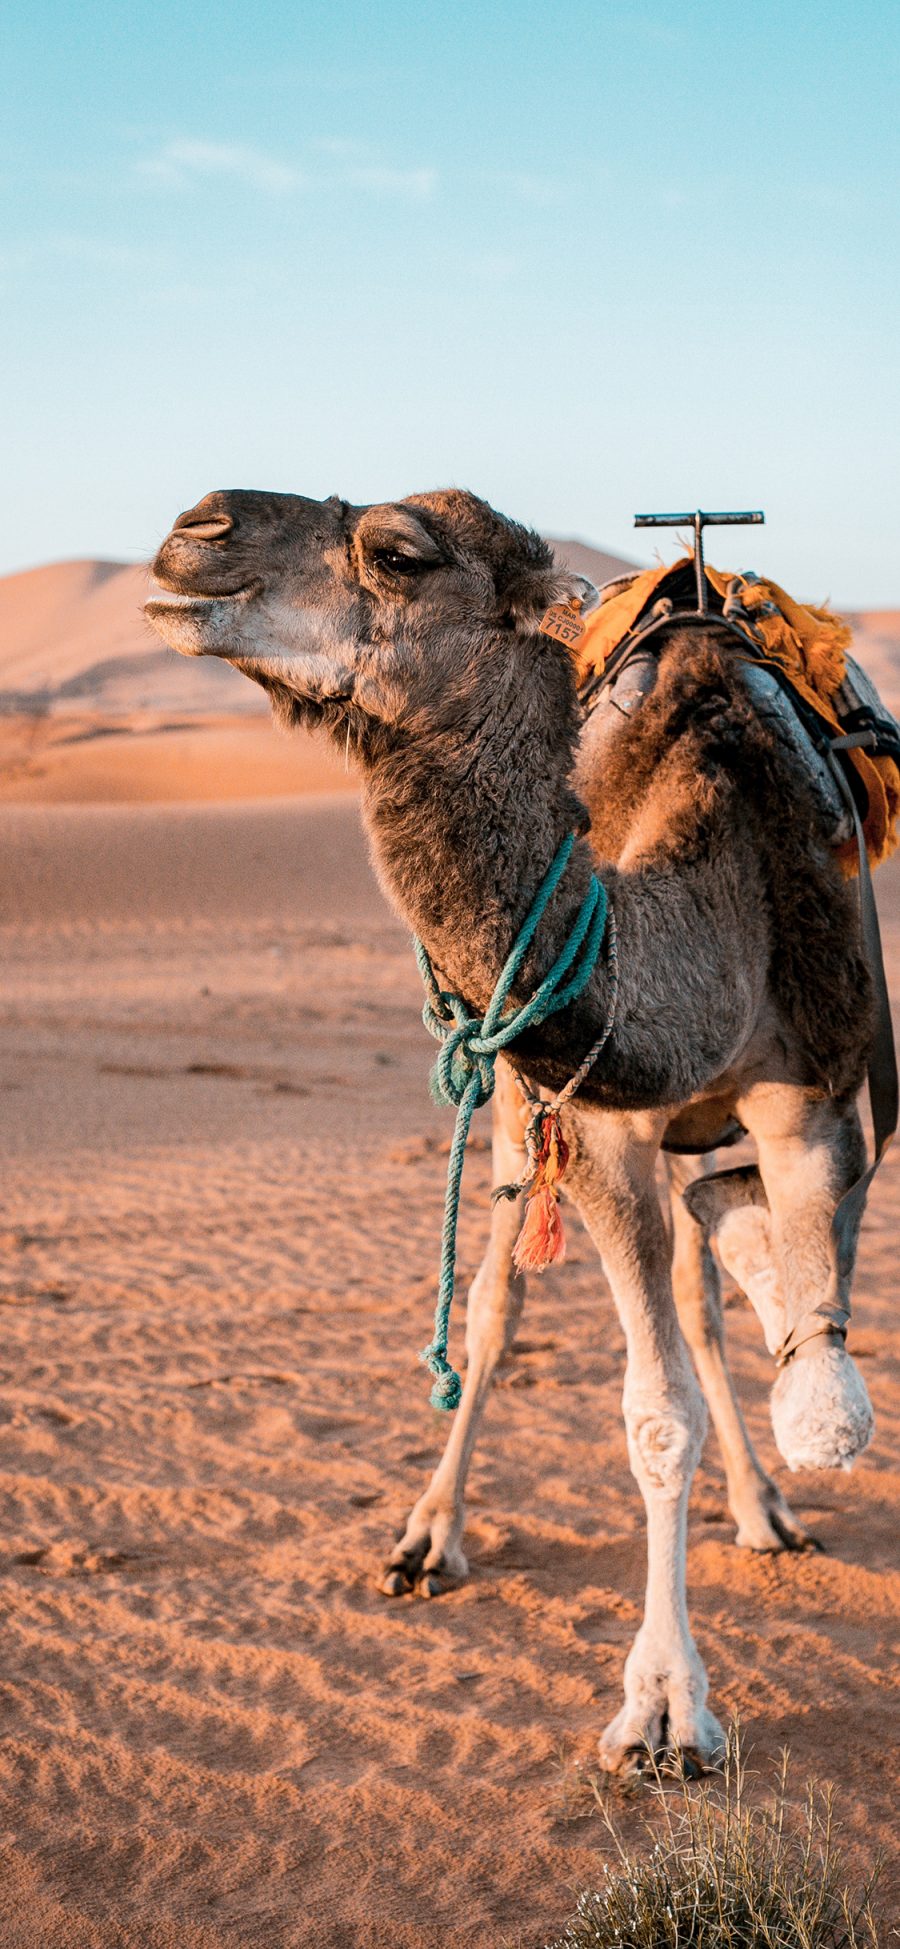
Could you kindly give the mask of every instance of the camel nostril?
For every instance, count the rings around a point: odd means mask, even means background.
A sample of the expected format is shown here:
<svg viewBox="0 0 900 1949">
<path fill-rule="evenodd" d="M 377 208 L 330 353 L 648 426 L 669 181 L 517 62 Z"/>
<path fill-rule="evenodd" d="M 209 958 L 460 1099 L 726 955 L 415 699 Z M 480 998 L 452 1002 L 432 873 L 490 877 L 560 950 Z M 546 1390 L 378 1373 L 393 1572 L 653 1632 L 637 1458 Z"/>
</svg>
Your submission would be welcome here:
<svg viewBox="0 0 900 1949">
<path fill-rule="evenodd" d="M 220 540 L 230 533 L 234 526 L 233 518 L 226 514 L 205 514 L 197 510 L 189 510 L 179 516 L 174 525 L 173 532 L 188 533 L 193 540 Z"/>
</svg>

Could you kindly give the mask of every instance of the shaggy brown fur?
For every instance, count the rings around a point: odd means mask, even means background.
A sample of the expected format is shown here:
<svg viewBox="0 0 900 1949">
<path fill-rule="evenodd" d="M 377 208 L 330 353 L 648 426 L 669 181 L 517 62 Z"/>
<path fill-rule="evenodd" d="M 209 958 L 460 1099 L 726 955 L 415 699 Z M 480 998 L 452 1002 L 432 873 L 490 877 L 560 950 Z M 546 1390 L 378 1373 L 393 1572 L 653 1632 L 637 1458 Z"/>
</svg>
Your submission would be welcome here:
<svg viewBox="0 0 900 1949">
<path fill-rule="evenodd" d="M 846 1311 L 854 1240 L 835 1263 L 830 1227 L 837 1199 L 860 1169 L 861 1137 L 855 1102 L 871 1035 L 870 997 L 851 898 L 818 834 L 811 796 L 753 713 L 730 640 L 681 629 L 671 636 L 655 691 L 612 739 L 581 720 L 568 652 L 540 632 L 547 605 L 585 590 L 581 579 L 558 571 L 540 538 L 456 490 L 377 508 L 246 493 L 214 494 L 179 520 L 153 565 L 166 592 L 147 611 L 168 641 L 185 653 L 222 655 L 267 688 L 283 718 L 319 721 L 357 750 L 374 861 L 387 893 L 426 946 L 445 983 L 482 1012 L 537 888 L 567 831 L 582 832 L 512 996 L 522 1002 L 561 950 L 597 866 L 618 928 L 620 981 L 614 1029 L 598 1064 L 565 1114 L 572 1155 L 567 1183 L 601 1253 L 629 1346 L 624 1397 L 630 1456 L 649 1514 L 646 1616 L 626 1665 L 625 1703 L 600 1743 L 605 1766 L 632 1766 L 650 1745 L 689 1750 L 701 1765 L 721 1751 L 721 1730 L 706 1706 L 707 1677 L 689 1631 L 684 1586 L 687 1495 L 706 1419 L 687 1345 L 719 1432 L 739 1541 L 762 1550 L 804 1546 L 805 1534 L 752 1452 L 725 1363 L 715 1260 L 687 1198 L 675 1195 L 673 1241 L 664 1230 L 654 1171 L 667 1126 L 698 1145 L 734 1111 L 756 1140 L 760 1165 L 737 1258 L 773 1349 L 826 1294 Z M 469 1295 L 466 1383 L 444 1455 L 391 1557 L 384 1589 L 440 1591 L 464 1575 L 462 1488 L 495 1363 L 511 1342 L 524 1291 L 511 1263 L 517 1213 L 502 1200 L 493 1211 L 489 1248 Z M 817 1327 L 772 1393 L 777 1440 L 792 1465 L 833 1465 L 861 1452 L 872 1428 L 864 1386 L 845 1350 Z M 584 993 L 563 1013 L 517 1041 L 512 1058 L 537 1085 L 556 1089 L 571 1076 L 608 1017 L 612 974 L 604 952 Z M 501 1071 L 495 1121 L 495 1181 L 518 1179 L 524 1162 L 522 1115 L 509 1070 Z M 677 1195 L 687 1183 L 682 1159 L 671 1177 Z"/>
<path fill-rule="evenodd" d="M 591 776 L 586 793 L 597 860 L 640 854 L 641 872 L 708 869 L 717 876 L 716 900 L 724 883 L 735 882 L 739 901 L 758 900 L 765 920 L 771 988 L 779 1013 L 792 1028 L 803 1064 L 802 1082 L 841 1098 L 861 1087 L 871 1027 L 871 982 L 859 945 L 854 897 L 823 840 L 811 789 L 759 718 L 744 686 L 732 636 L 711 643 L 710 633 L 684 627 L 668 638 L 656 687 L 633 716 L 628 717 L 605 753 L 602 776 Z"/>
</svg>

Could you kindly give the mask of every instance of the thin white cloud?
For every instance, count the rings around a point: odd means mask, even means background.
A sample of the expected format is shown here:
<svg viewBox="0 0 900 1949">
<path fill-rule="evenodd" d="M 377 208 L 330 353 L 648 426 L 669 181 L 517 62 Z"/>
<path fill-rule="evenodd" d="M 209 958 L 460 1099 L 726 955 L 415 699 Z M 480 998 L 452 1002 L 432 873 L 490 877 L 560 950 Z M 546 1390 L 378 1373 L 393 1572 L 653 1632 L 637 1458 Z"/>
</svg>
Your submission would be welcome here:
<svg viewBox="0 0 900 1949">
<path fill-rule="evenodd" d="M 526 172 L 502 171 L 493 173 L 492 180 L 522 201 L 536 208 L 550 208 L 569 199 L 572 190 L 558 181 Z"/>
<path fill-rule="evenodd" d="M 142 177 L 173 188 L 186 188 L 200 180 L 227 179 L 272 195 L 283 195 L 303 187 L 307 179 L 300 171 L 249 145 L 216 143 L 193 139 L 176 139 L 165 144 L 157 153 L 138 162 L 135 168 Z"/>
<path fill-rule="evenodd" d="M 359 138 L 337 137 L 310 137 L 309 147 L 313 152 L 326 156 L 335 161 L 363 163 L 373 158 L 370 146 Z"/>
<path fill-rule="evenodd" d="M 136 162 L 136 173 L 146 181 L 169 188 L 186 189 L 205 181 L 231 181 L 277 197 L 302 189 L 351 189 L 379 197 L 395 197 L 421 203 L 432 197 L 437 180 L 435 171 L 427 167 L 396 167 L 383 163 L 361 143 L 336 137 L 313 144 L 322 160 L 319 166 L 306 172 L 250 146 L 183 138 L 167 141 L 157 152 Z"/>
<path fill-rule="evenodd" d="M 351 167 L 342 172 L 341 179 L 351 187 L 382 196 L 395 196 L 412 201 L 426 201 L 432 196 L 436 182 L 436 171 L 425 167 L 402 169 L 372 164 Z"/>
<path fill-rule="evenodd" d="M 144 273 L 157 272 L 166 262 L 164 255 L 153 247 L 118 242 L 74 232 L 49 232 L 0 253 L 0 271 L 4 274 L 25 273 L 49 263 L 75 264 L 91 269 Z"/>
</svg>

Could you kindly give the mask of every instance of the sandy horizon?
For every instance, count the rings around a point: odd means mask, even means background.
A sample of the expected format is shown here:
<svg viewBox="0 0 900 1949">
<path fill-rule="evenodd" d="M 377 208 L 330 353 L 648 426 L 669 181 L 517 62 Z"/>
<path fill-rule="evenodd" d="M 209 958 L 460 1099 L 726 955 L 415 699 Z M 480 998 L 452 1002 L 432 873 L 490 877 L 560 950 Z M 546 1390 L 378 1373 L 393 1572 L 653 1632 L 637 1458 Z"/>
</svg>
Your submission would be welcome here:
<svg viewBox="0 0 900 1949">
<path fill-rule="evenodd" d="M 272 722 L 265 693 L 216 658 L 184 659 L 163 645 L 147 624 L 140 608 L 150 587 L 147 567 L 90 560 L 55 563 L 0 579 L 0 804 L 232 802 L 358 789 L 344 752 L 322 734 L 281 732 Z M 900 610 L 880 610 L 852 615 L 856 652 L 880 690 L 886 705 L 900 713 Z M 600 582 L 633 566 L 583 542 L 556 542 L 559 557 Z"/>
</svg>

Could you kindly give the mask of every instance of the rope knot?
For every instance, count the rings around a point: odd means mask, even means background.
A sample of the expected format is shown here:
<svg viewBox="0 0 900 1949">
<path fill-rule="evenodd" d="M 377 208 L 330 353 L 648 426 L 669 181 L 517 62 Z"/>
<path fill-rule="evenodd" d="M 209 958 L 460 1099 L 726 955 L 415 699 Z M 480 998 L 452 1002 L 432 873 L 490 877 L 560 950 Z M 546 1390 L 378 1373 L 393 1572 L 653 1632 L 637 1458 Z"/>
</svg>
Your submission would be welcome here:
<svg viewBox="0 0 900 1949">
<path fill-rule="evenodd" d="M 480 1107 L 489 1101 L 494 1091 L 496 1053 L 485 1048 L 480 1036 L 482 1023 L 470 1017 L 466 1022 L 450 1030 L 433 1068 L 431 1079 L 432 1096 L 439 1105 L 459 1108 L 471 1084 L 477 1081 L 477 1090 L 473 1092 L 472 1109 Z"/>
<path fill-rule="evenodd" d="M 433 1343 L 419 1354 L 421 1360 L 435 1377 L 430 1396 L 430 1405 L 440 1412 L 452 1412 L 459 1404 L 462 1390 L 460 1377 L 443 1354 Z"/>
</svg>

